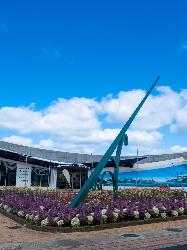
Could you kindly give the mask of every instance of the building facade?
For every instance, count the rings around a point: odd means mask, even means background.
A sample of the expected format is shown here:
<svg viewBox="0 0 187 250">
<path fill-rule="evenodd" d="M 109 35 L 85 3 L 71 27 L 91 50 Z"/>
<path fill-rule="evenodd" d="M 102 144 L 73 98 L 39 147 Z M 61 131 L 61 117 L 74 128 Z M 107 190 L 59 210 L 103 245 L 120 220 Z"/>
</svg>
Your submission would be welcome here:
<svg viewBox="0 0 187 250">
<path fill-rule="evenodd" d="M 103 155 L 93 155 L 72 153 L 48 150 L 33 148 L 0 141 L 0 186 L 33 187 L 52 188 L 67 189 L 65 188 L 80 189 L 87 179 L 92 169 L 96 167 L 102 156 Z M 121 157 L 120 163 L 119 180 L 119 186 L 146 186 L 153 187 L 165 184 L 169 186 L 178 187 L 187 187 L 187 153 L 177 153 L 175 154 L 152 155 L 139 157 L 137 162 L 136 157 Z M 106 173 L 103 178 L 103 185 L 111 187 L 111 175 Z M 111 159 L 106 165 L 102 172 L 113 172 L 113 164 Z"/>
<path fill-rule="evenodd" d="M 0 148 L 0 186 L 9 186 L 22 187 L 38 187 L 56 189 L 56 188 L 65 189 L 69 188 L 74 189 L 80 189 L 88 177 L 88 167 L 83 164 L 79 164 L 62 162 L 45 159 L 20 153 L 6 149 Z M 66 176 L 64 171 L 64 170 L 66 171 Z"/>
</svg>

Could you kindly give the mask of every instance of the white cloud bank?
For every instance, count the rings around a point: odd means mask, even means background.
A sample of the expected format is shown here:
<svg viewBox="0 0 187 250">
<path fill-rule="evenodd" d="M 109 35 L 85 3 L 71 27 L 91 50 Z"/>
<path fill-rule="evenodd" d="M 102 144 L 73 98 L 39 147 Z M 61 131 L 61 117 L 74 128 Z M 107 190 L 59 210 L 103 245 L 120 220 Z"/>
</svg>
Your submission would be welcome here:
<svg viewBox="0 0 187 250">
<path fill-rule="evenodd" d="M 54 143 L 53 141 L 49 139 L 45 140 L 41 140 L 37 143 L 39 144 L 34 144 L 32 140 L 32 139 L 26 137 L 13 135 L 12 136 L 6 137 L 3 138 L 3 141 L 16 144 L 30 147 L 36 147 L 48 149 L 53 149 L 54 147 Z"/>
<path fill-rule="evenodd" d="M 171 124 L 176 114 L 180 110 L 181 102 L 181 96 L 177 93 L 170 89 L 172 88 L 162 86 L 158 88 L 159 94 L 154 96 L 150 95 L 146 102 L 138 114 L 137 118 L 133 124 L 133 128 L 145 130 L 154 130 L 167 125 Z M 116 121 L 125 122 L 136 107 L 145 95 L 145 91 L 141 90 L 133 90 L 126 92 L 120 92 L 117 98 L 110 97 L 103 102 L 104 109 L 107 115 L 107 119 L 111 122 Z"/>
<path fill-rule="evenodd" d="M 82 98 L 77 98 L 65 99 L 61 98 L 51 104 L 48 108 L 38 111 L 34 110 L 32 106 L 26 107 L 2 107 L 0 110 L 0 127 L 15 132 L 8 137 L 2 138 L 3 140 L 19 144 L 30 146 L 36 146 L 51 149 L 58 149 L 64 151 L 88 153 L 104 153 L 108 146 L 119 132 L 122 127 L 145 94 L 145 90 L 132 90 L 127 92 L 122 91 L 115 97 L 110 95 L 101 99 L 100 101 L 94 99 Z M 147 154 L 151 152 L 156 147 L 162 142 L 163 136 L 159 129 L 165 126 L 170 126 L 170 132 L 187 131 L 187 89 L 177 93 L 169 87 L 162 86 L 157 88 L 157 95 L 150 95 L 148 99 L 128 132 L 129 138 L 129 143 L 131 147 L 141 147 L 148 150 Z M 33 136 L 35 139 L 33 144 Z"/>
<path fill-rule="evenodd" d="M 176 153 L 187 152 L 187 147 L 179 145 L 175 145 L 171 147 L 171 152 Z"/>
</svg>

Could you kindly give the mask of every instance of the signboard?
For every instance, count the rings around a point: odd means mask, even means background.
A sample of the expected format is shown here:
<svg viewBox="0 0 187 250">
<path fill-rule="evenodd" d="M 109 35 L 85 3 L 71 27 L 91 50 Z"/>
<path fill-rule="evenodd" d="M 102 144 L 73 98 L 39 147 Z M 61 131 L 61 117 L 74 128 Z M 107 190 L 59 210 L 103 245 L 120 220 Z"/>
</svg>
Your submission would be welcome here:
<svg viewBox="0 0 187 250">
<path fill-rule="evenodd" d="M 119 185 L 121 188 L 126 187 L 159 187 L 163 186 L 172 187 L 176 187 L 187 188 L 187 162 L 185 161 L 177 163 L 172 163 L 172 161 L 169 162 L 171 163 L 165 164 L 159 164 L 159 162 L 152 163 L 140 164 L 138 168 L 134 167 L 133 169 L 128 169 L 120 171 L 119 176 Z M 106 174 L 103 180 L 103 185 L 106 186 L 112 187 L 112 181 L 110 175 L 106 173 Z"/>
<path fill-rule="evenodd" d="M 27 165 L 26 167 L 26 164 L 22 165 L 21 164 L 19 165 L 18 163 L 17 169 L 16 184 L 17 187 L 30 187 L 31 185 L 31 166 Z"/>
</svg>

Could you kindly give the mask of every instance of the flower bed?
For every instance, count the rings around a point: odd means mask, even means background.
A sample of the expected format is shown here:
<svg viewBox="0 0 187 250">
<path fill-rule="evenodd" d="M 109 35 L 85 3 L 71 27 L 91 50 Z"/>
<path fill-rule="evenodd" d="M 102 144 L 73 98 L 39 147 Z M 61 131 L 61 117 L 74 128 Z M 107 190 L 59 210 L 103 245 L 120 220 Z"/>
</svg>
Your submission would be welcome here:
<svg viewBox="0 0 187 250">
<path fill-rule="evenodd" d="M 5 190 L 7 189 L 0 191 L 0 208 L 9 214 L 13 214 L 21 218 L 23 218 L 31 224 L 44 227 L 48 226 L 53 227 L 74 227 L 113 223 L 144 220 L 148 221 L 155 218 L 160 218 L 165 219 L 171 217 L 176 218 L 183 215 L 187 215 L 187 210 L 186 193 L 182 191 L 178 190 L 146 189 L 126 189 L 119 191 L 114 198 L 112 192 L 106 191 L 90 192 L 88 196 L 82 204 L 75 208 L 71 208 L 70 204 L 75 194 L 71 192 L 67 193 L 60 191 L 48 191 L 24 189 L 15 189 Z"/>
</svg>

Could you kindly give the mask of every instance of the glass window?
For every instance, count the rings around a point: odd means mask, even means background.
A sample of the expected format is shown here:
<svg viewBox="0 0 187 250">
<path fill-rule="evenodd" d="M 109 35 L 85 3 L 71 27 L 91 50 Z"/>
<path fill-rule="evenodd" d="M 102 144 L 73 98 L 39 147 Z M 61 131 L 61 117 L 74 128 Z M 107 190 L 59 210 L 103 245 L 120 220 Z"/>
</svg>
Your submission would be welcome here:
<svg viewBox="0 0 187 250">
<path fill-rule="evenodd" d="M 0 163 L 0 186 L 5 186 L 6 184 L 6 169 L 4 165 L 2 164 L 2 160 Z"/>
<path fill-rule="evenodd" d="M 70 188 L 69 187 L 69 185 L 63 173 L 62 172 L 63 169 L 57 169 L 57 188 L 64 189 Z"/>
<path fill-rule="evenodd" d="M 87 173 L 83 172 L 82 174 L 81 172 L 81 188 L 87 180 L 88 178 L 88 173 L 86 172 Z"/>
<path fill-rule="evenodd" d="M 0 186 L 15 186 L 16 184 L 16 163 L 8 162 L 4 161 L 0 161 Z"/>
<path fill-rule="evenodd" d="M 31 186 L 42 187 L 48 187 L 50 182 L 50 173 L 48 169 L 34 168 L 32 168 L 31 177 Z"/>
</svg>

